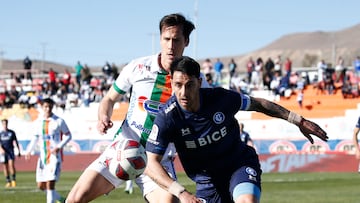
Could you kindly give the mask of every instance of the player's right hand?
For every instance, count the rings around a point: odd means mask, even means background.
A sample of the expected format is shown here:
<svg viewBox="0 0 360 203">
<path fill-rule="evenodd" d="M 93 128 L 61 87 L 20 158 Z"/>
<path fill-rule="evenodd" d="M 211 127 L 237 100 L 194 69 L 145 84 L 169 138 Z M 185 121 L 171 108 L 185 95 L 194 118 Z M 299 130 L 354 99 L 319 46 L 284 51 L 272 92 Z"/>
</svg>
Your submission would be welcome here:
<svg viewBox="0 0 360 203">
<path fill-rule="evenodd" d="M 179 196 L 179 200 L 180 198 L 181 203 L 202 203 L 202 201 L 195 196 L 189 192 L 185 190 L 186 191 L 182 192 Z"/>
<path fill-rule="evenodd" d="M 100 134 L 102 134 L 102 135 L 107 133 L 107 130 L 111 128 L 113 126 L 113 122 L 111 120 L 104 118 L 106 119 L 99 119 L 97 124 L 97 128 Z"/>
<path fill-rule="evenodd" d="M 30 153 L 26 153 L 25 156 L 25 160 L 29 160 L 30 158 Z"/>
</svg>

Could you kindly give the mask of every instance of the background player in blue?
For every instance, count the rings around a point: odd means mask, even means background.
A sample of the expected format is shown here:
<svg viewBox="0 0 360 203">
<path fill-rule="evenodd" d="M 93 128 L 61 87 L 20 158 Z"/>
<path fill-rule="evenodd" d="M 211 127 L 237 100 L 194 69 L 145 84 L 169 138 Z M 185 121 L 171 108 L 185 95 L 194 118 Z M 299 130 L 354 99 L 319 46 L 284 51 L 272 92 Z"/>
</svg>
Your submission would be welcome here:
<svg viewBox="0 0 360 203">
<path fill-rule="evenodd" d="M 4 175 L 6 179 L 6 183 L 5 187 L 16 187 L 16 178 L 15 159 L 14 148 L 16 144 L 16 146 L 18 150 L 18 154 L 19 158 L 21 156 L 18 141 L 16 135 L 16 134 L 13 130 L 9 129 L 8 128 L 8 119 L 4 119 L 0 122 L 2 123 L 3 129 L 0 133 L 0 153 L 4 153 Z"/>
<path fill-rule="evenodd" d="M 314 135 L 325 141 L 328 139 L 326 132 L 316 124 L 285 108 L 267 100 L 259 98 L 255 98 L 222 88 L 200 89 L 201 79 L 199 78 L 200 66 L 196 61 L 188 57 L 181 57 L 173 62 L 170 68 L 171 72 L 171 85 L 175 95 L 171 97 L 156 118 L 146 146 L 148 161 L 145 173 L 166 190 L 175 195 L 183 202 L 259 202 L 261 190 L 261 171 L 258 157 L 254 149 L 240 141 L 238 122 L 234 116 L 239 110 L 258 111 L 270 116 L 283 119 L 295 124 L 308 140 L 313 144 L 313 139 L 310 134 Z M 161 158 L 169 142 L 173 142 L 177 150 L 179 157 L 187 175 L 196 183 L 196 197 L 187 191 L 182 185 L 170 178 L 160 164 Z"/>
<path fill-rule="evenodd" d="M 239 123 L 240 138 L 242 142 L 243 142 L 252 147 L 254 147 L 254 145 L 253 141 L 250 136 L 248 132 L 244 131 L 244 125 L 243 123 Z"/>
<path fill-rule="evenodd" d="M 353 134 L 353 142 L 355 149 L 355 156 L 357 160 L 360 160 L 360 150 L 358 138 L 358 134 L 360 130 L 360 117 L 359 117 L 354 129 Z M 360 162 L 359 165 L 358 171 L 360 174 Z"/>
</svg>

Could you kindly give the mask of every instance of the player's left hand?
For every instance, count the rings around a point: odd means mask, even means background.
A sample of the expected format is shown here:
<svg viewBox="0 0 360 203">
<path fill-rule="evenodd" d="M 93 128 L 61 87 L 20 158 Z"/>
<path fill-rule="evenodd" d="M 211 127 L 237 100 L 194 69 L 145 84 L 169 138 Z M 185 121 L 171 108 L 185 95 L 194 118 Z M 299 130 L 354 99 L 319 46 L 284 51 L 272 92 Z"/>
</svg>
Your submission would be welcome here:
<svg viewBox="0 0 360 203">
<path fill-rule="evenodd" d="M 304 118 L 302 118 L 302 120 L 298 126 L 300 130 L 307 139 L 308 139 L 313 145 L 314 141 L 310 134 L 314 135 L 320 138 L 321 140 L 326 141 L 328 140 L 328 137 L 326 132 L 320 127 L 315 123 Z"/>
<path fill-rule="evenodd" d="M 21 157 L 21 153 L 19 151 L 18 156 L 19 157 Z"/>
</svg>

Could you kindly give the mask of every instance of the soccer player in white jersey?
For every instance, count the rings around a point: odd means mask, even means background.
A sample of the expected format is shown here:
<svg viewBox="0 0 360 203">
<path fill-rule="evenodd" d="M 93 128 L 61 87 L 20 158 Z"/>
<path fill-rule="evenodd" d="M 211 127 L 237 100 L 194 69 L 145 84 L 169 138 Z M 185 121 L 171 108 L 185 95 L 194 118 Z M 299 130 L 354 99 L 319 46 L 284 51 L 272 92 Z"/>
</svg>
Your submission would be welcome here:
<svg viewBox="0 0 360 203">
<path fill-rule="evenodd" d="M 194 27 L 193 23 L 187 20 L 181 14 L 171 14 L 163 17 L 159 23 L 160 37 L 161 53 L 154 55 L 136 59 L 125 66 L 120 74 L 101 102 L 98 112 L 98 120 L 97 129 L 101 134 L 105 134 L 109 128 L 113 126 L 111 119 L 114 104 L 118 101 L 121 95 L 131 90 L 130 102 L 126 118 L 117 132 L 114 141 L 127 137 L 138 140 L 145 146 L 152 127 L 153 123 L 161 104 L 165 103 L 172 93 L 169 71 L 170 65 L 174 59 L 182 56 L 184 49 L 189 45 L 189 37 Z M 88 202 L 102 195 L 107 194 L 124 182 L 111 174 L 105 160 L 114 156 L 106 149 L 83 173 L 73 187 L 67 197 L 67 202 Z M 141 174 L 135 181 L 142 191 L 143 195 L 147 202 L 178 202 L 177 198 L 160 187 L 147 176 Z M 172 159 L 170 156 L 164 156 L 162 163 L 163 167 L 167 169 L 168 174 L 176 181 L 176 177 Z"/>
<path fill-rule="evenodd" d="M 38 188 L 46 192 L 46 203 L 52 203 L 65 200 L 57 192 L 55 189 L 55 184 L 58 180 L 60 175 L 62 162 L 61 149 L 72 139 L 72 135 L 67 125 L 63 119 L 54 114 L 53 114 L 52 110 L 55 104 L 53 100 L 49 98 L 42 100 L 42 105 L 41 105 L 43 112 L 36 121 L 36 128 L 37 132 L 32 138 L 28 146 L 25 154 L 25 158 L 29 161 L 31 152 L 39 140 L 40 154 L 37 164 L 36 173 L 36 180 Z"/>
</svg>

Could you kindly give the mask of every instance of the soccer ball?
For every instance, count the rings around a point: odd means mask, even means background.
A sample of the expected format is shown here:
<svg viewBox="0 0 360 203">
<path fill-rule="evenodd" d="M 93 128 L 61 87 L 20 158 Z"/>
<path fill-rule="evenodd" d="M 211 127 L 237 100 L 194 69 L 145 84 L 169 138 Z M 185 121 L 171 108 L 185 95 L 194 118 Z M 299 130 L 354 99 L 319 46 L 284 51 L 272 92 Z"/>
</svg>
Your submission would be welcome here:
<svg viewBox="0 0 360 203">
<path fill-rule="evenodd" d="M 146 153 L 144 147 L 137 141 L 130 139 L 123 139 L 125 140 L 120 140 L 113 143 L 110 147 L 112 152 L 111 157 L 107 159 L 106 163 L 109 169 L 110 173 L 122 180 L 132 180 L 141 175 L 144 171 L 146 166 L 147 160 Z"/>
</svg>

